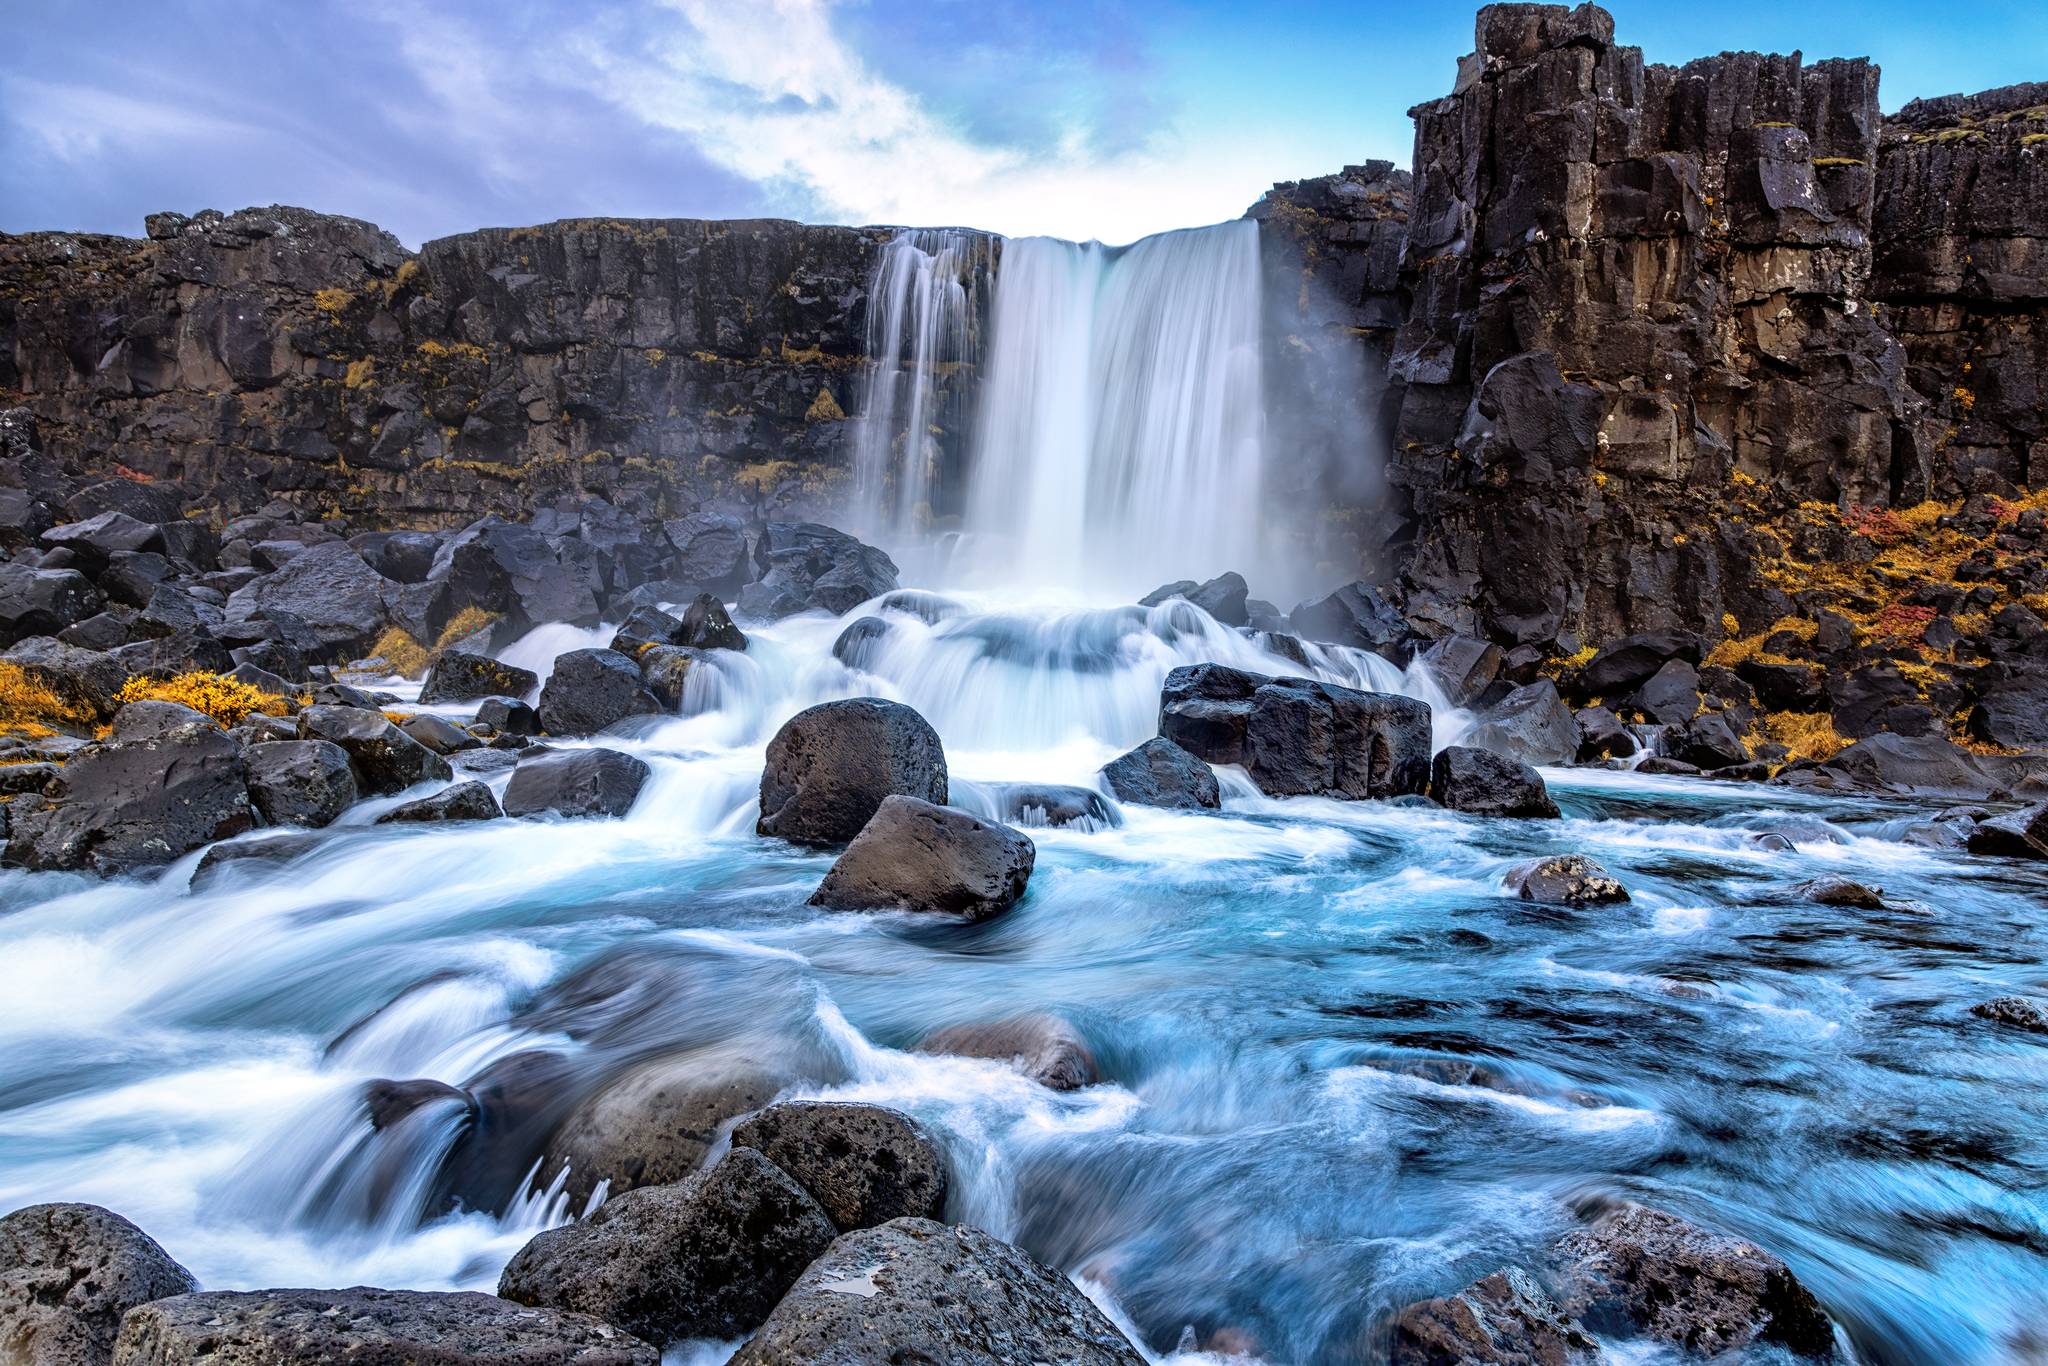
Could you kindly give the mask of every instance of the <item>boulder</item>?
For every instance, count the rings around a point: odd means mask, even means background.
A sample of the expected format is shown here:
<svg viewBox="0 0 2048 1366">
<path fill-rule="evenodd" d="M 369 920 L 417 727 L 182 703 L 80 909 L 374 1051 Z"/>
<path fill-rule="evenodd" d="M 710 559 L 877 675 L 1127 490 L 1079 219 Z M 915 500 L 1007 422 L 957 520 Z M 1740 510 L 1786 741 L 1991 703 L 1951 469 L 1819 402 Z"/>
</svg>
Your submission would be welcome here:
<svg viewBox="0 0 2048 1366">
<path fill-rule="evenodd" d="M 442 539 L 435 533 L 399 530 L 363 533 L 348 538 L 348 543 L 379 575 L 397 584 L 418 584 L 430 576 Z"/>
<path fill-rule="evenodd" d="M 29 1205 L 0 1218 L 0 1359 L 19 1366 L 103 1366 L 111 1357 L 124 1313 L 139 1305 L 196 1290 L 195 1279 L 140 1228 L 115 1213 L 91 1204 L 58 1203 Z"/>
<path fill-rule="evenodd" d="M 1453 745 L 1438 753 L 1433 761 L 1430 795 L 1444 807 L 1469 814 L 1490 816 L 1556 818 L 1560 813 L 1541 776 L 1532 767 L 1488 750 Z"/>
<path fill-rule="evenodd" d="M 682 627 L 682 621 L 660 608 L 652 605 L 641 605 L 631 611 L 614 634 L 609 646 L 612 650 L 637 658 L 644 649 L 651 646 L 677 643 Z"/>
<path fill-rule="evenodd" d="M 1452 707 L 1465 708 L 1476 703 L 1500 677 L 1505 661 L 1505 652 L 1493 643 L 1466 636 L 1449 636 L 1435 642 L 1420 655 L 1417 662 L 1434 682 Z"/>
<path fill-rule="evenodd" d="M 1678 632 L 1634 634 L 1611 642 L 1600 648 L 1577 675 L 1577 687 L 1588 697 L 1614 698 L 1639 688 L 1659 672 L 1669 661 L 1678 660 L 1697 667 L 1703 656 L 1702 643 L 1698 637 Z"/>
<path fill-rule="evenodd" d="M 2019 670 L 2000 665 L 1998 678 L 1983 688 L 1966 722 L 1972 737 L 2011 749 L 2040 749 L 2048 746 L 2048 668 L 2038 664 Z"/>
<path fill-rule="evenodd" d="M 701 513 L 663 523 L 664 534 L 675 552 L 665 571 L 670 578 L 728 596 L 739 592 L 751 575 L 745 527 L 738 517 L 713 513 Z"/>
<path fill-rule="evenodd" d="M 519 736 L 531 736 L 540 733 L 540 724 L 537 712 L 528 704 L 510 697 L 494 696 L 484 698 L 479 704 L 476 718 L 477 722 L 503 734 Z"/>
<path fill-rule="evenodd" d="M 161 528 L 117 510 L 110 510 L 81 521 L 54 526 L 42 533 L 39 539 L 45 546 L 66 548 L 79 555 L 85 562 L 105 566 L 115 554 L 125 552 L 161 552 L 165 545 Z"/>
<path fill-rule="evenodd" d="M 2048 860 L 2048 804 L 2023 810 L 1984 817 L 1969 829 L 1966 840 L 1968 850 L 1971 854 Z"/>
<path fill-rule="evenodd" d="M 1590 1366 L 1600 1358 L 1599 1346 L 1576 1320 L 1563 1311 L 1526 1270 L 1512 1266 L 1478 1281 L 1455 1294 L 1413 1303 L 1395 1313 L 1389 1326 L 1388 1366 L 1448 1366 L 1456 1362 L 1480 1366 Z"/>
<path fill-rule="evenodd" d="M 1575 907 L 1626 902 L 1630 900 L 1628 892 L 1597 863 L 1581 855 L 1564 855 L 1523 862 L 1510 869 L 1504 878 L 1504 890 L 1523 900 L 1545 904 Z"/>
<path fill-rule="evenodd" d="M 658 1366 L 659 1352 L 608 1323 L 582 1314 L 524 1307 L 497 1297 L 470 1292 L 430 1292 L 357 1288 L 332 1290 L 289 1289 L 180 1295 L 138 1307 L 124 1320 L 113 1359 L 117 1366 L 331 1366 L 335 1363 L 438 1366 L 497 1363 L 513 1366 L 572 1363 L 576 1366 Z"/>
<path fill-rule="evenodd" d="M 943 749 L 935 730 L 913 709 L 874 697 L 824 703 L 803 711 L 784 724 L 769 744 L 761 786 L 757 833 L 817 848 L 844 844 L 859 834 L 889 795 L 903 795 L 941 806 L 948 800 L 948 775 Z"/>
<path fill-rule="evenodd" d="M 594 648 L 571 651 L 556 658 L 552 672 L 542 688 L 537 711 L 546 733 L 559 736 L 589 735 L 632 716 L 660 714 L 662 704 L 644 687 L 638 662 L 612 649 Z"/>
<path fill-rule="evenodd" d="M 1049 1013 L 1033 1013 L 987 1022 L 950 1026 L 930 1033 L 915 1046 L 915 1052 L 995 1060 L 1009 1063 L 1035 1081 L 1055 1091 L 1071 1091 L 1094 1085 L 1101 1079 L 1096 1059 L 1087 1041 L 1069 1021 Z"/>
<path fill-rule="evenodd" d="M 473 1108 L 472 1098 L 465 1091 L 441 1081 L 424 1078 L 397 1080 L 380 1078 L 364 1083 L 362 1090 L 363 1103 L 373 1130 L 380 1132 L 390 1130 L 426 1106 L 446 1103 L 457 1105 L 467 1112 Z"/>
<path fill-rule="evenodd" d="M 1832 1356 L 1834 1328 L 1818 1303 L 1779 1258 L 1747 1241 L 1702 1229 L 1676 1216 L 1632 1203 L 1605 1212 L 1590 1226 L 1568 1233 L 1557 1245 L 1562 1306 L 1594 1329 L 1632 1330 L 1707 1357 L 1769 1343 L 1801 1357 L 1822 1358 Z"/>
<path fill-rule="evenodd" d="M 117 697 L 129 674 L 120 661 L 95 649 L 77 647 L 48 636 L 32 636 L 15 643 L 0 658 L 19 667 L 25 674 L 66 700 L 101 717 L 111 717 L 120 707 Z"/>
<path fill-rule="evenodd" d="M 358 799 L 358 786 L 348 752 L 328 740 L 316 739 L 261 742 L 248 747 L 244 755 L 247 766 L 249 797 L 266 824 L 320 828 L 330 824 Z"/>
<path fill-rule="evenodd" d="M 1405 661 L 1406 643 L 1413 634 L 1402 616 L 1370 583 L 1358 581 L 1336 590 L 1325 598 L 1297 605 L 1289 616 L 1294 632 L 1305 639 L 1373 650 L 1399 663 Z"/>
<path fill-rule="evenodd" d="M 652 770 L 644 761 L 623 752 L 598 747 L 541 753 L 520 759 L 503 794 L 503 809 L 507 816 L 521 817 L 551 814 L 568 818 L 618 817 L 628 813 Z"/>
<path fill-rule="evenodd" d="M 1142 1366 L 1144 1358 L 1069 1279 L 1014 1247 L 972 1226 L 949 1226 L 922 1219 L 903 1219 L 842 1235 L 802 1274 L 755 1335 L 732 1357 L 732 1366 L 780 1366 L 800 1362 L 849 1366 L 874 1362 L 943 1362 L 953 1366 L 1022 1366 L 1057 1362 L 1064 1366 Z"/>
<path fill-rule="evenodd" d="M 1710 711 L 1699 714 L 1686 724 L 1677 737 L 1678 756 L 1704 770 L 1731 770 L 1752 761 L 1749 748 L 1725 713 Z M 1758 773 L 1758 778 L 1767 777 L 1768 773 Z"/>
<path fill-rule="evenodd" d="M 505 815 L 487 783 L 465 780 L 430 796 L 404 803 L 378 816 L 376 824 L 458 822 L 496 819 Z"/>
<path fill-rule="evenodd" d="M 265 834 L 253 838 L 232 840 L 209 847 L 195 866 L 191 885 L 195 890 L 208 885 L 231 869 L 241 867 L 260 873 L 292 862 L 323 847 L 326 841 L 321 835 L 303 833 Z"/>
<path fill-rule="evenodd" d="M 836 1231 L 830 1219 L 792 1178 L 752 1148 L 735 1148 L 714 1168 L 676 1184 L 636 1189 L 611 1197 L 590 1218 L 539 1234 L 514 1256 L 501 1277 L 499 1294 L 516 1303 L 587 1313 L 652 1342 L 742 1336 L 762 1322 L 808 1266 L 830 1247 Z"/>
<path fill-rule="evenodd" d="M 878 643 L 887 636 L 891 629 L 888 623 L 880 617 L 870 615 L 858 618 L 841 631 L 832 648 L 833 657 L 851 669 L 867 669 L 876 657 Z"/>
<path fill-rule="evenodd" d="M 983 920 L 1008 910 L 1023 894 L 1035 861 L 1035 846 L 1018 830 L 982 820 L 965 811 L 894 793 L 885 797 L 875 813 L 828 872 L 808 904 L 834 910 L 862 911 L 891 909 L 962 916 L 969 920 Z"/>
<path fill-rule="evenodd" d="M 1907 796 L 1982 797 L 2000 786 L 1972 754 L 1941 737 L 1879 733 L 1851 744 L 1827 760 L 1814 765 L 1790 766 L 1773 779 L 1775 783 L 1828 790 L 1871 791 Z"/>
<path fill-rule="evenodd" d="M 1156 736 L 1104 766 L 1101 776 L 1119 802 L 1183 810 L 1218 809 L 1221 804 L 1219 783 L 1209 766 L 1169 739 Z"/>
<path fill-rule="evenodd" d="M 1162 586 L 1139 601 L 1141 606 L 1152 607 L 1178 597 L 1188 601 L 1201 609 L 1221 624 L 1241 627 L 1249 625 L 1248 586 L 1244 578 L 1235 572 L 1227 572 L 1206 582 L 1183 580 Z"/>
<path fill-rule="evenodd" d="M 1481 714 L 1478 723 L 1462 738 L 1465 745 L 1488 750 L 1532 765 L 1563 765 L 1575 760 L 1581 743 L 1578 725 L 1550 679 L 1541 679 L 1517 688 Z"/>
<path fill-rule="evenodd" d="M 1056 784 L 1002 784 L 995 789 L 996 806 L 1001 819 L 1017 826 L 1035 828 L 1055 828 L 1078 827 L 1085 830 L 1098 830 L 1120 827 L 1123 822 L 1115 807 L 1094 789 Z"/>
<path fill-rule="evenodd" d="M 1398 695 L 1368 693 L 1301 678 L 1273 679 L 1213 664 L 1178 667 L 1169 674 L 1162 689 L 1161 734 L 1205 762 L 1242 764 L 1261 791 L 1273 796 L 1320 795 L 1354 800 L 1422 793 L 1428 783 L 1432 724 L 1427 704 Z"/>
<path fill-rule="evenodd" d="M 427 579 L 446 583 L 447 606 L 453 613 L 471 605 L 502 616 L 504 629 L 517 633 L 551 621 L 591 627 L 599 622 L 601 581 L 591 548 L 573 540 L 549 537 L 530 526 L 512 523 L 494 515 L 481 518 L 441 544 Z"/>
<path fill-rule="evenodd" d="M 1634 738 L 1611 709 L 1596 706 L 1582 709 L 1573 718 L 1578 734 L 1578 744 L 1575 757 L 1578 763 L 1590 763 L 1609 758 L 1627 758 L 1635 753 L 1637 746 Z"/>
<path fill-rule="evenodd" d="M 640 674 L 644 686 L 664 710 L 679 713 L 685 711 L 689 681 L 706 662 L 709 652 L 697 648 L 655 644 L 639 655 Z"/>
<path fill-rule="evenodd" d="M 15 809 L 5 855 L 7 862 L 33 869 L 89 869 L 105 876 L 169 862 L 204 844 L 242 833 L 254 826 L 243 758 L 237 744 L 209 720 L 201 719 L 146 737 L 114 739 L 79 750 L 65 766 L 66 800 L 32 810 Z"/>
<path fill-rule="evenodd" d="M 1698 714 L 1701 704 L 1699 674 L 1692 664 L 1680 659 L 1668 661 L 1630 697 L 1629 704 L 1659 724 L 1675 726 L 1682 725 Z"/>
<path fill-rule="evenodd" d="M 1999 1024 L 2038 1034 L 2048 1034 L 2048 1005 L 2037 999 L 2019 996 L 2004 996 L 1973 1005 L 1970 1009 L 1971 1015 Z"/>
<path fill-rule="evenodd" d="M 0 642 L 10 645 L 29 636 L 51 636 L 100 612 L 103 602 L 102 594 L 77 570 L 58 568 L 33 568 L 18 562 L 0 564 Z"/>
<path fill-rule="evenodd" d="M 428 666 L 419 697 L 422 704 L 465 701 L 493 697 L 522 699 L 531 696 L 540 686 L 540 678 L 531 671 L 495 660 L 486 655 L 450 648 L 437 654 Z"/>
<path fill-rule="evenodd" d="M 322 659 L 345 660 L 361 656 L 390 621 L 383 596 L 387 583 L 354 549 L 341 541 L 306 548 L 279 569 L 234 592 L 227 601 L 227 616 L 232 620 L 271 619 L 281 613 L 289 614 L 313 634 Z"/>
<path fill-rule="evenodd" d="M 877 1105 L 824 1101 L 793 1101 L 773 1105 L 741 1122 L 731 1133 L 732 1146 L 756 1149 L 793 1178 L 816 1201 L 841 1232 L 877 1226 L 899 1217 L 941 1219 L 946 1202 L 948 1179 L 945 1160 L 925 1127 L 906 1114 Z"/>
<path fill-rule="evenodd" d="M 739 608 L 750 617 L 772 620 L 808 610 L 824 610 L 838 615 L 897 588 L 897 567 L 885 553 L 832 528 L 818 524 L 768 522 L 756 547 L 756 560 L 762 572 L 761 581 L 746 585 L 739 595 Z"/>
<path fill-rule="evenodd" d="M 1883 889 L 1835 875 L 1824 875 L 1801 885 L 1797 890 L 1803 899 L 1817 904 L 1841 908 L 1881 910 L 1884 906 Z"/>
<path fill-rule="evenodd" d="M 677 635 L 670 643 L 701 649 L 723 649 L 746 651 L 748 643 L 746 635 L 735 625 L 721 602 L 709 593 L 698 595 L 684 612 Z"/>
<path fill-rule="evenodd" d="M 324 704 L 305 708 L 298 716 L 298 729 L 301 739 L 329 741 L 347 753 L 362 795 L 390 795 L 424 781 L 447 780 L 453 775 L 447 761 L 410 737 L 381 712 L 355 706 Z"/>
<path fill-rule="evenodd" d="M 461 751 L 479 747 L 480 741 L 464 729 L 438 716 L 428 713 L 415 713 L 395 722 L 405 734 L 432 751 L 445 757 Z"/>
</svg>

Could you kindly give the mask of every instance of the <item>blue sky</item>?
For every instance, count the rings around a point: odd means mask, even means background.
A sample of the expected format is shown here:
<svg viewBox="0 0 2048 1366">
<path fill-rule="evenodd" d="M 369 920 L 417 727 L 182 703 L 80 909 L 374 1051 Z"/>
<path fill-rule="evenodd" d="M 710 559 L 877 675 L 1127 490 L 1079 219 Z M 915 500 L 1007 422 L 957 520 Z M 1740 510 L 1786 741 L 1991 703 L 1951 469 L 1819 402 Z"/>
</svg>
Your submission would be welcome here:
<svg viewBox="0 0 2048 1366">
<path fill-rule="evenodd" d="M 3 0 L 10 51 L 0 59 L 0 229 L 58 228 L 138 234 L 145 212 L 285 202 L 372 219 L 411 243 L 469 228 L 579 216 L 792 216 L 816 221 L 949 224 L 1110 240 L 1236 216 L 1273 181 L 1320 174 L 1377 156 L 1406 165 L 1413 147 L 1408 107 L 1449 91 L 1456 58 L 1471 48 L 1472 5 L 1413 3 L 1063 3 L 1058 0 L 606 0 L 564 5 L 517 0 Z M 1617 33 L 1658 62 L 1741 48 L 1878 59 L 1887 110 L 1911 98 L 2048 78 L 2048 3 L 1974 0 L 1972 4 L 1617 0 Z"/>
</svg>

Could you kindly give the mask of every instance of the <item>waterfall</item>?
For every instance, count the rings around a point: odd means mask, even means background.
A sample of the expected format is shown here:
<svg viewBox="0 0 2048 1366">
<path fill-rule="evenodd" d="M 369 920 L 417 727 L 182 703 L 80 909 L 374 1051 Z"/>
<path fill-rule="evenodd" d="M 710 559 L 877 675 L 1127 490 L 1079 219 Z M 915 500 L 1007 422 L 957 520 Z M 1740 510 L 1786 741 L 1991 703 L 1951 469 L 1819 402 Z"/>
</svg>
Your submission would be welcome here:
<svg viewBox="0 0 2048 1366">
<path fill-rule="evenodd" d="M 868 320 L 867 347 L 872 365 L 862 405 L 855 455 L 856 505 L 866 518 L 865 531 L 878 539 L 897 542 L 928 530 L 934 517 L 933 497 L 944 455 L 941 437 L 966 433 L 968 385 L 955 377 L 972 373 L 980 351 L 979 323 L 995 245 L 987 234 L 957 229 L 919 229 L 899 232 L 884 248 L 876 268 Z"/>
<path fill-rule="evenodd" d="M 904 536 L 929 527 L 943 463 L 933 432 L 955 432 L 965 386 L 944 387 L 953 360 L 980 361 L 973 427 L 957 489 L 946 489 L 945 504 L 962 506 L 967 570 L 987 580 L 1134 594 L 1171 579 L 1259 569 L 1263 547 L 1257 511 L 1265 457 L 1258 226 L 1243 221 L 1156 235 L 1119 249 L 1039 237 L 1004 241 L 983 345 L 969 254 L 988 240 L 956 232 L 905 232 L 893 240 L 877 268 L 869 345 L 875 361 L 858 458 L 859 502 L 872 528 Z"/>
</svg>

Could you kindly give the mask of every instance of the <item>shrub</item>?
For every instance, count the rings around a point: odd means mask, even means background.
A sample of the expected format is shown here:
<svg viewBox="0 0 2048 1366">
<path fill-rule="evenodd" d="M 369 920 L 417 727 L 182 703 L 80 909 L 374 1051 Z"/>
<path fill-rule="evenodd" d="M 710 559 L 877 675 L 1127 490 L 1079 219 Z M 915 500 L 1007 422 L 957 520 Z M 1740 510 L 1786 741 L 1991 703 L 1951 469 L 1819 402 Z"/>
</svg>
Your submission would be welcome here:
<svg viewBox="0 0 2048 1366">
<path fill-rule="evenodd" d="M 383 659 L 393 671 L 407 678 L 419 677 L 424 673 L 430 661 L 429 651 L 420 641 L 402 628 L 394 625 L 387 627 L 377 638 L 370 649 L 370 657 Z"/>
<path fill-rule="evenodd" d="M 1825 713 L 1806 713 L 1784 712 L 1761 717 L 1761 730 L 1767 740 L 1786 746 L 1789 759 L 1825 760 L 1838 752 L 1848 743 L 1836 732 L 1831 716 Z"/>
<path fill-rule="evenodd" d="M 0 661 L 0 728 L 37 738 L 53 735 L 58 724 L 80 725 L 88 723 L 93 719 L 88 709 L 61 696 L 16 664 Z"/>
<path fill-rule="evenodd" d="M 290 711 L 286 699 L 224 675 L 197 670 L 166 679 L 141 674 L 128 679 L 115 699 L 122 704 L 146 700 L 166 701 L 184 705 L 205 714 L 223 727 L 239 725 L 252 714 L 285 715 Z"/>
</svg>

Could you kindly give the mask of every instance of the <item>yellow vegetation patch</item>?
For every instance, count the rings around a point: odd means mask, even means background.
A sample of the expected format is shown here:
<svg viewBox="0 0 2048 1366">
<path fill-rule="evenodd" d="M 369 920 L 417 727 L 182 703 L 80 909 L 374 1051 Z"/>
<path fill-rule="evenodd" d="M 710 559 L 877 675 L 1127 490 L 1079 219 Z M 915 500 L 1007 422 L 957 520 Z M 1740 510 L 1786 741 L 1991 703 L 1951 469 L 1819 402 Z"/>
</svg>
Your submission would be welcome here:
<svg viewBox="0 0 2048 1366">
<path fill-rule="evenodd" d="M 40 738 L 52 735 L 57 725 L 83 725 L 93 719 L 87 707 L 63 697 L 15 664 L 0 661 L 0 730 Z"/>
<path fill-rule="evenodd" d="M 440 634 L 433 648 L 436 655 L 455 643 L 485 629 L 499 620 L 499 615 L 473 605 L 461 609 L 451 618 Z"/>
<path fill-rule="evenodd" d="M 343 380 L 345 387 L 352 389 L 360 389 L 368 386 L 373 380 L 375 366 L 373 358 L 364 357 L 350 363 Z"/>
<path fill-rule="evenodd" d="M 314 306 L 321 312 L 330 316 L 336 316 L 343 312 L 353 300 L 354 296 L 350 291 L 338 288 L 324 288 L 316 291 L 313 297 Z"/>
<path fill-rule="evenodd" d="M 173 702 L 200 711 L 224 727 L 239 725 L 252 714 L 285 715 L 290 711 L 286 699 L 224 675 L 195 670 L 166 680 L 143 674 L 128 678 L 115 699 L 122 704 L 146 700 Z"/>
<path fill-rule="evenodd" d="M 832 421 L 842 420 L 847 416 L 828 387 L 822 387 L 805 413 L 805 420 L 809 422 Z"/>
<path fill-rule="evenodd" d="M 464 342 L 445 343 L 431 339 L 419 344 L 417 350 L 421 355 L 437 359 L 451 357 L 483 362 L 488 354 L 481 346 Z"/>
<path fill-rule="evenodd" d="M 1759 728 L 1765 740 L 1786 746 L 1789 760 L 1824 760 L 1839 752 L 1847 743 L 1835 730 L 1831 716 L 1824 713 L 1803 713 L 1786 712 L 1766 715 L 1760 718 Z"/>
<path fill-rule="evenodd" d="M 386 628 L 371 646 L 370 656 L 384 660 L 393 671 L 407 678 L 415 678 L 424 674 L 429 662 L 428 648 L 404 629 L 395 625 Z"/>
</svg>

